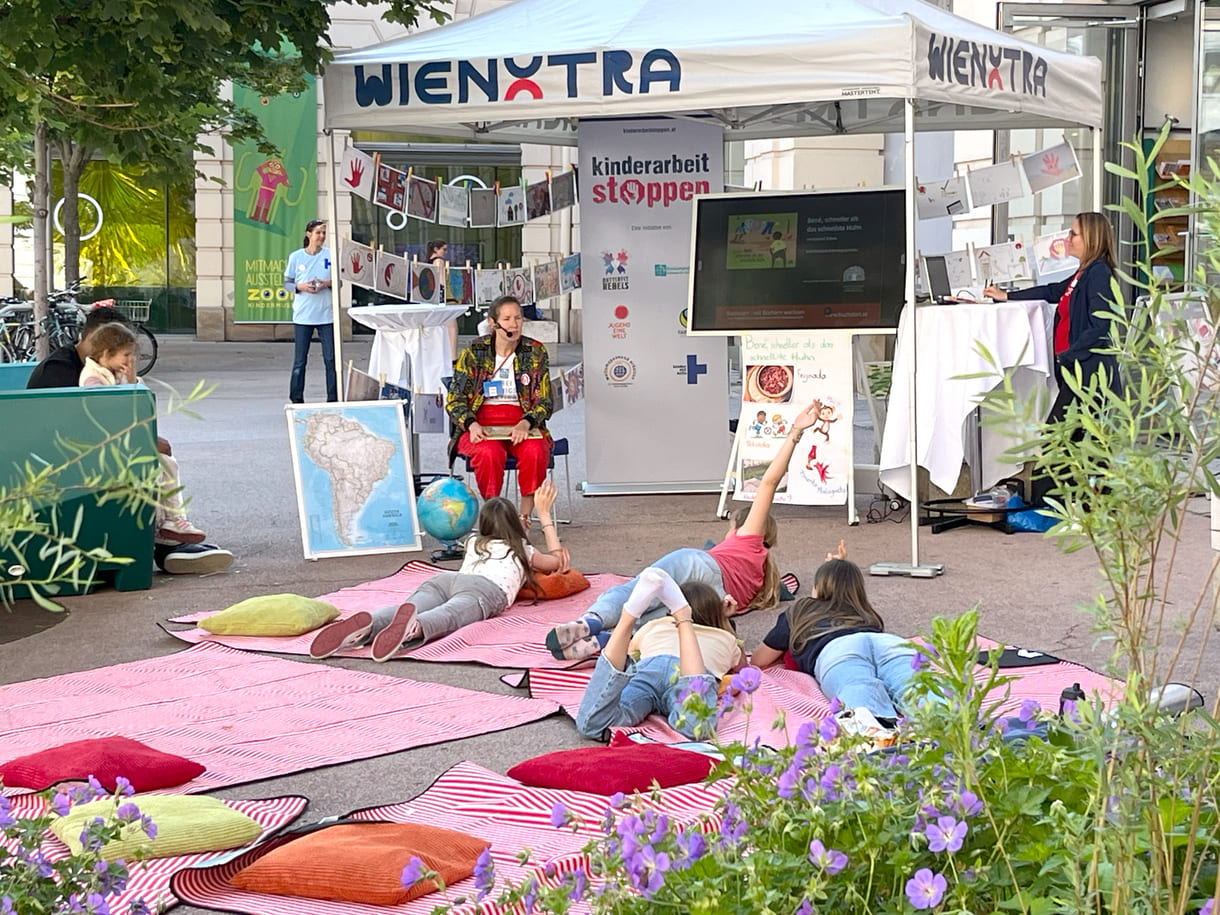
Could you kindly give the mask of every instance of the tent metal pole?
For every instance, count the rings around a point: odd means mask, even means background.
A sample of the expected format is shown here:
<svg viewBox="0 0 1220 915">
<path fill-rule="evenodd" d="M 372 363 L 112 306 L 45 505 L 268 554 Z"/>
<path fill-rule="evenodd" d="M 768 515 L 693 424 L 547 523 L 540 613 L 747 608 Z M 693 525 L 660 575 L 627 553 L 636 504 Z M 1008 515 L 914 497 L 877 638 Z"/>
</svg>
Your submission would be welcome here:
<svg viewBox="0 0 1220 915">
<path fill-rule="evenodd" d="M 334 366 L 336 386 L 340 401 L 346 400 L 346 393 L 343 389 L 343 379 L 341 368 L 343 364 L 342 349 L 340 282 L 338 260 L 339 245 L 336 188 L 337 167 L 335 162 L 334 139 L 333 129 L 324 127 L 323 131 L 326 136 L 324 147 L 324 172 L 326 176 L 327 194 L 327 214 L 329 247 L 331 251 L 331 284 L 332 318 L 335 357 Z"/>
<path fill-rule="evenodd" d="M 1104 203 L 1102 199 L 1103 189 L 1104 165 L 1102 158 L 1102 129 L 1098 126 L 1091 129 L 1093 144 L 1093 210 L 1097 212 L 1104 212 Z"/>
<path fill-rule="evenodd" d="M 875 575 L 902 575 L 927 578 L 935 577 L 945 571 L 942 563 L 920 565 L 918 555 L 918 531 L 919 523 L 917 447 L 917 317 L 915 309 L 916 231 L 915 207 L 916 193 L 914 135 L 914 99 L 905 99 L 904 123 L 905 245 L 905 262 L 904 309 L 909 310 L 908 337 L 902 341 L 907 347 L 907 366 L 910 395 L 908 409 L 908 423 L 909 435 L 908 448 L 910 499 L 911 559 L 909 564 L 881 562 L 870 565 L 869 573 Z"/>
</svg>

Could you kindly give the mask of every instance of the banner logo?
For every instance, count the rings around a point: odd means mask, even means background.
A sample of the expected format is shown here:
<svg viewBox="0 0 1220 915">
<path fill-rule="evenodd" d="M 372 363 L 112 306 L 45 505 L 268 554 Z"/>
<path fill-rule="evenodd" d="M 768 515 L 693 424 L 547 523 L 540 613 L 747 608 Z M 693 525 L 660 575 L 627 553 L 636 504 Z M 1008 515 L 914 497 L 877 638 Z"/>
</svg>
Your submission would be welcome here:
<svg viewBox="0 0 1220 915">
<path fill-rule="evenodd" d="M 631 326 L 630 321 L 626 320 L 629 315 L 629 309 L 624 305 L 618 305 L 615 309 L 614 314 L 615 320 L 608 324 L 612 339 L 625 339 L 627 335 L 627 331 Z"/>
<path fill-rule="evenodd" d="M 693 354 L 687 354 L 685 365 L 678 364 L 673 366 L 677 375 L 685 377 L 688 385 L 693 385 L 697 384 L 700 376 L 707 374 L 708 370 L 707 364 L 699 362 L 697 356 Z"/>
<path fill-rule="evenodd" d="M 454 105 L 510 102 L 523 95 L 539 101 L 545 97 L 580 99 L 580 75 L 594 76 L 585 80 L 586 91 L 584 97 L 605 97 L 680 91 L 682 68 L 677 56 L 668 49 L 656 48 L 642 54 L 620 49 L 532 56 L 523 62 L 518 58 L 486 58 L 434 61 L 418 64 L 354 65 L 354 99 L 360 108 L 396 105 Z"/>
<path fill-rule="evenodd" d="M 976 88 L 986 88 L 1032 96 L 1047 97 L 1048 64 L 1045 59 L 1030 52 L 999 45 L 967 41 L 930 33 L 926 60 L 929 79 Z"/>
<path fill-rule="evenodd" d="M 629 289 L 629 278 L 627 270 L 629 255 L 626 249 L 621 249 L 617 252 L 603 251 L 601 255 L 603 260 L 604 272 L 602 279 L 602 291 L 624 291 Z"/>
<path fill-rule="evenodd" d="M 632 360 L 624 356 L 616 356 L 608 360 L 604 368 L 604 374 L 607 381 L 613 386 L 624 387 L 632 383 L 636 374 L 636 368 Z"/>
</svg>

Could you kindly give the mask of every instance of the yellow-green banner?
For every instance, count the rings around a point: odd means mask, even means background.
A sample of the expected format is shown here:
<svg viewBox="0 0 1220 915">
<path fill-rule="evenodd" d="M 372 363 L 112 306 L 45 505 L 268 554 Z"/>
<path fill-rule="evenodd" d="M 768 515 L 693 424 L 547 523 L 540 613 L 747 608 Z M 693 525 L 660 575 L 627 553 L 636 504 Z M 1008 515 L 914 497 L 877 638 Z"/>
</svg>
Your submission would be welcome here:
<svg viewBox="0 0 1220 915">
<path fill-rule="evenodd" d="M 302 246 L 306 222 L 317 217 L 317 117 L 316 86 L 311 76 L 305 91 L 273 97 L 261 96 L 243 86 L 234 85 L 234 102 L 258 113 L 267 138 L 281 151 L 277 156 L 260 153 L 255 144 L 247 142 L 235 145 L 233 199 L 235 285 L 234 322 L 263 322 L 292 321 L 292 297 L 283 286 L 284 267 L 290 252 Z"/>
</svg>

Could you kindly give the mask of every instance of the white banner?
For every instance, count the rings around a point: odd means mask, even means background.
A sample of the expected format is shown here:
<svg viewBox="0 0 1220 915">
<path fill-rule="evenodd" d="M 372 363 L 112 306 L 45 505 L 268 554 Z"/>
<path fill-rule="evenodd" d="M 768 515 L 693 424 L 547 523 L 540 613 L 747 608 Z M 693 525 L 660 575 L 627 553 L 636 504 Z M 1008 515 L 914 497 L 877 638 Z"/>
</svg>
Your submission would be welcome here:
<svg viewBox="0 0 1220 915">
<path fill-rule="evenodd" d="M 583 324 L 586 406 L 587 492 L 594 494 L 678 491 L 716 491 L 720 487 L 729 448 L 728 421 L 727 339 L 685 336 L 693 195 L 723 190 L 723 134 L 718 125 L 660 118 L 643 120 L 581 121 L 579 151 Z"/>
<path fill-rule="evenodd" d="M 743 399 L 739 425 L 739 447 L 735 469 L 737 484 L 734 499 L 752 501 L 758 483 L 791 428 L 792 419 L 811 403 L 817 407 L 817 420 L 805 433 L 795 449 L 774 500 L 778 503 L 813 504 L 845 504 L 853 467 L 853 388 L 850 332 L 827 331 L 789 334 L 755 334 L 742 336 Z"/>
</svg>

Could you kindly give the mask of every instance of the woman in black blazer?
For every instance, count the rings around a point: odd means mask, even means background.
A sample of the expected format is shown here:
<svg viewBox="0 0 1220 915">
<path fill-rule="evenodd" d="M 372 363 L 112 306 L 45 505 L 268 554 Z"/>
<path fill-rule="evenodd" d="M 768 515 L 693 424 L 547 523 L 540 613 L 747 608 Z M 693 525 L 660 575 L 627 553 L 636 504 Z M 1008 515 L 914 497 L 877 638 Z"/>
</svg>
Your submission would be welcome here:
<svg viewBox="0 0 1220 915">
<path fill-rule="evenodd" d="M 1054 353 L 1059 372 L 1059 391 L 1046 421 L 1053 423 L 1063 419 L 1068 406 L 1077 398 L 1065 379 L 1078 365 L 1086 389 L 1092 377 L 1104 367 L 1108 387 L 1118 390 L 1118 366 L 1114 354 L 1097 352 L 1111 345 L 1109 315 L 1112 311 L 1111 281 L 1116 269 L 1115 242 L 1110 224 L 1102 213 L 1084 211 L 1075 217 L 1068 237 L 1068 253 L 1079 260 L 1080 266 L 1076 274 L 1067 280 L 1007 293 L 995 287 L 987 287 L 985 295 L 999 301 L 1041 299 L 1057 305 L 1054 323 Z M 1039 481 L 1034 481 L 1035 504 L 1041 501 Z"/>
</svg>

